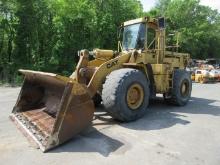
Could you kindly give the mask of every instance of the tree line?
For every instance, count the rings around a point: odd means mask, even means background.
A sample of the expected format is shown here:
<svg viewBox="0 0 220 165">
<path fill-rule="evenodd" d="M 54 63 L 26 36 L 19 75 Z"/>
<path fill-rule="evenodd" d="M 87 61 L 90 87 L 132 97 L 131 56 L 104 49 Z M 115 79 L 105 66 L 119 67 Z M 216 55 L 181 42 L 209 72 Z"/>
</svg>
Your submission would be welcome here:
<svg viewBox="0 0 220 165">
<path fill-rule="evenodd" d="M 152 10 L 147 13 L 143 11 L 143 7 L 140 1 L 136 0 L 39 0 L 0 0 L 0 81 L 7 82 L 17 82 L 21 81 L 17 71 L 20 68 L 38 70 L 57 73 L 64 75 L 68 75 L 73 71 L 78 59 L 77 55 L 77 51 L 83 49 L 103 48 L 104 49 L 117 49 L 117 29 L 122 22 L 144 16 L 151 16 L 155 17 L 166 16 L 168 33 L 179 32 L 179 42 L 181 51 L 189 52 L 195 58 L 219 57 L 220 44 L 220 17 L 218 11 L 199 4 L 199 0 L 158 0 L 156 6 Z"/>
</svg>

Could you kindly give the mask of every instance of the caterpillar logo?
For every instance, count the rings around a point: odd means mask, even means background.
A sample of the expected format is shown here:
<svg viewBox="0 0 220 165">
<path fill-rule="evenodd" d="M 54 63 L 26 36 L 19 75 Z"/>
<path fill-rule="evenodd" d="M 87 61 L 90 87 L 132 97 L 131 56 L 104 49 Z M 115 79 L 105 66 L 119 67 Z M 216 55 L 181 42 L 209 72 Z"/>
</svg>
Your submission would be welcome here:
<svg viewBox="0 0 220 165">
<path fill-rule="evenodd" d="M 107 67 L 108 69 L 113 67 L 114 66 L 118 64 L 118 60 L 112 62 L 108 64 L 107 63 Z"/>
</svg>

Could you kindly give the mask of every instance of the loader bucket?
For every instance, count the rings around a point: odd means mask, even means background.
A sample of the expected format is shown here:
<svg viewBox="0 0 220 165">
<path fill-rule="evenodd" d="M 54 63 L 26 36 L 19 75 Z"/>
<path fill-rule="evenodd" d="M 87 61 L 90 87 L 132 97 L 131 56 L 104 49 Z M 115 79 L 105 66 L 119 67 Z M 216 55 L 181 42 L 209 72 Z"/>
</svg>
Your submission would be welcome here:
<svg viewBox="0 0 220 165">
<path fill-rule="evenodd" d="M 39 72 L 24 70 L 19 71 L 26 76 L 16 104 L 10 117 L 12 120 L 29 140 L 34 143 L 44 152 L 57 146 L 60 144 L 65 142 L 81 132 L 90 125 L 93 118 L 94 111 L 95 109 L 92 100 L 87 91 L 86 86 L 80 84 L 73 80 L 69 78 L 49 73 Z"/>
</svg>

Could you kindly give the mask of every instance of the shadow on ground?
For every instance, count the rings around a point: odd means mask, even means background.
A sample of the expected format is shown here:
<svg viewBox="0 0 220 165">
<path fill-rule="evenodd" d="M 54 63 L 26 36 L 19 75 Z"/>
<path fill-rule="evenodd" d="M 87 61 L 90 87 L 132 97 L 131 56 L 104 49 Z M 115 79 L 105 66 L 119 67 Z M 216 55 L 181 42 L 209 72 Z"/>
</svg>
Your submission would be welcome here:
<svg viewBox="0 0 220 165">
<path fill-rule="evenodd" d="M 108 157 L 110 153 L 114 152 L 124 145 L 124 143 L 120 142 L 120 141 L 107 136 L 103 134 L 97 130 L 94 130 L 94 131 L 86 135 L 80 135 L 68 142 L 58 147 L 51 151 L 50 152 L 50 153 L 69 152 L 95 152 L 99 153 L 105 157 Z"/>
<path fill-rule="evenodd" d="M 124 145 L 124 143 L 118 140 L 112 138 L 105 135 L 94 127 L 100 126 L 104 126 L 104 128 L 109 127 L 115 124 L 120 124 L 120 126 L 130 129 L 139 130 L 143 130 L 147 131 L 152 130 L 158 130 L 171 127 L 178 124 L 185 125 L 190 124 L 190 121 L 187 120 L 187 114 L 204 114 L 218 116 L 220 115 L 220 107 L 213 104 L 217 101 L 215 100 L 210 100 L 199 98 L 192 97 L 190 101 L 187 105 L 183 107 L 179 107 L 168 105 L 164 102 L 162 98 L 158 98 L 150 103 L 149 110 L 144 117 L 134 122 L 126 123 L 119 123 L 111 118 L 107 113 L 103 112 L 103 108 L 98 108 L 98 111 L 96 112 L 94 120 L 98 122 L 93 122 L 93 127 L 89 129 L 86 133 L 75 138 L 69 142 L 51 151 L 52 153 L 63 152 L 97 152 L 106 157 L 111 153 L 114 152 Z"/>
<path fill-rule="evenodd" d="M 141 130 L 157 130 L 171 127 L 177 124 L 179 124 L 186 125 L 191 123 L 187 119 L 187 114 L 204 114 L 208 115 L 219 116 L 220 114 L 220 107 L 213 104 L 217 101 L 215 100 L 211 100 L 200 98 L 198 98 L 192 97 L 188 104 L 186 106 L 180 107 L 176 106 L 168 105 L 164 102 L 162 98 L 158 98 L 155 100 L 151 102 L 148 113 L 142 118 L 136 122 L 126 123 L 121 124 L 122 126 L 130 129 Z"/>
</svg>

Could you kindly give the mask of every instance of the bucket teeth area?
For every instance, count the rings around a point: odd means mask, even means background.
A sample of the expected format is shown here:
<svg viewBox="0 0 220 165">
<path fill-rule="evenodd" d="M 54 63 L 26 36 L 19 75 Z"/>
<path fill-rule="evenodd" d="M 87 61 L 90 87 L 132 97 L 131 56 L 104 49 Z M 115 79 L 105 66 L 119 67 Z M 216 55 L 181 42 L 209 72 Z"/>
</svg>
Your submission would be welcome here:
<svg viewBox="0 0 220 165">
<path fill-rule="evenodd" d="M 42 110 L 27 111 L 27 112 L 20 113 L 35 125 L 43 132 L 47 135 L 50 135 L 52 132 L 53 127 L 55 119 L 49 115 L 45 112 L 44 113 L 44 109 L 40 109 Z"/>
<path fill-rule="evenodd" d="M 39 142 L 44 146 L 46 146 L 48 139 L 51 136 L 53 128 L 55 121 L 55 119 L 49 115 L 44 111 L 46 109 L 44 108 L 40 109 L 25 112 L 17 113 L 14 114 L 15 116 L 22 124 L 36 139 Z"/>
</svg>

